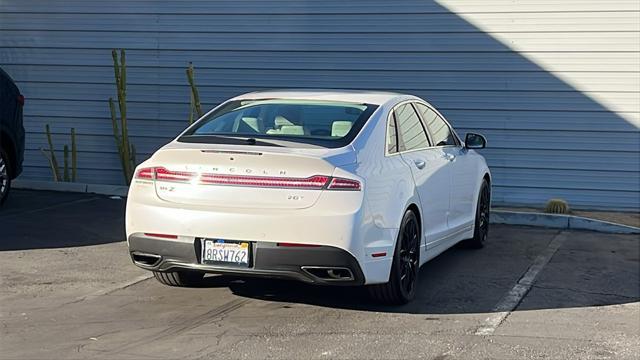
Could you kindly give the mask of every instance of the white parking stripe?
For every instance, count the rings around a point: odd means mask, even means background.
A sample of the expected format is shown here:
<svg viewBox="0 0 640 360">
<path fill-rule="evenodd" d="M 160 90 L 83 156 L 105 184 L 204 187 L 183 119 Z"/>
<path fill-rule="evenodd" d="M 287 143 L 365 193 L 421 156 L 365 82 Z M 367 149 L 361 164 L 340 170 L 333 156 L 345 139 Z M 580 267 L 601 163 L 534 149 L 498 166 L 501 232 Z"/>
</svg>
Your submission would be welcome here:
<svg viewBox="0 0 640 360">
<path fill-rule="evenodd" d="M 567 235 L 563 232 L 559 232 L 552 240 L 542 254 L 537 257 L 532 264 L 511 290 L 503 297 L 493 309 L 494 313 L 486 319 L 483 324 L 476 330 L 475 335 L 491 335 L 496 329 L 518 305 L 529 291 L 538 275 L 565 241 Z"/>
</svg>

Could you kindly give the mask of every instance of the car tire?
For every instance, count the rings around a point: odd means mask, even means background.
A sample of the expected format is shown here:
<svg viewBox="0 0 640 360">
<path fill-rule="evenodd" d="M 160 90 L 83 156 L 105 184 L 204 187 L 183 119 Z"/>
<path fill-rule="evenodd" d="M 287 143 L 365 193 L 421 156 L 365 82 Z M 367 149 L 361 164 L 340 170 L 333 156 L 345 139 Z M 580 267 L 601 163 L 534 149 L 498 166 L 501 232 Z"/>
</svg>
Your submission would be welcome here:
<svg viewBox="0 0 640 360">
<path fill-rule="evenodd" d="M 490 209 L 490 199 L 491 193 L 489 185 L 487 181 L 483 179 L 479 192 L 475 218 L 474 233 L 473 238 L 465 240 L 461 243 L 464 247 L 474 249 L 479 249 L 483 248 L 487 240 L 489 231 Z"/>
<path fill-rule="evenodd" d="M 416 214 L 409 209 L 404 215 L 398 235 L 391 268 L 389 281 L 386 283 L 369 286 L 370 295 L 378 302 L 390 305 L 401 305 L 410 302 L 415 296 L 419 270 L 419 257 L 421 236 L 421 232 L 418 220 Z"/>
<path fill-rule="evenodd" d="M 11 185 L 11 180 L 10 171 L 11 165 L 10 160 L 8 155 L 4 149 L 0 148 L 0 205 L 2 205 L 6 200 L 8 196 Z"/>
<path fill-rule="evenodd" d="M 154 271 L 153 273 L 155 278 L 161 283 L 165 285 L 177 287 L 195 287 L 201 285 L 203 281 L 204 277 L 204 273 L 195 271 L 184 271 L 162 272 Z"/>
</svg>

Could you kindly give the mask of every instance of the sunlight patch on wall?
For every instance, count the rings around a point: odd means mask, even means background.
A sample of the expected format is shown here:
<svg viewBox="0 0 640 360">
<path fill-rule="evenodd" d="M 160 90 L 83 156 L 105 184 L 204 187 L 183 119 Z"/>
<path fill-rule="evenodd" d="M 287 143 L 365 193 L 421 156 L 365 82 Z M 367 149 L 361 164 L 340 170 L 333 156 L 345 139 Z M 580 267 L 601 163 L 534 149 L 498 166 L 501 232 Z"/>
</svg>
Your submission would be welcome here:
<svg viewBox="0 0 640 360">
<path fill-rule="evenodd" d="M 462 18 L 508 48 L 515 51 L 541 69 L 559 79 L 558 90 L 570 92 L 573 88 L 640 129 L 640 1 L 628 1 L 622 0 L 607 2 L 587 0 L 550 1 L 511 1 L 491 0 L 483 2 L 464 0 L 436 0 L 439 4 Z M 568 85 L 563 90 L 562 81 Z"/>
</svg>

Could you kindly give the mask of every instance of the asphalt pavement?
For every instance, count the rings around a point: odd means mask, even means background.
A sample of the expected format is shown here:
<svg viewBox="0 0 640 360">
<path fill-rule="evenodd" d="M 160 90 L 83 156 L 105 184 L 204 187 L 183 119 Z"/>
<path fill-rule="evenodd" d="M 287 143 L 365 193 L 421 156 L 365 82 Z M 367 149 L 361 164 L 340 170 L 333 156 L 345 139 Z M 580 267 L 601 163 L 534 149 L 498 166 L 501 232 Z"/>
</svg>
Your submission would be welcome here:
<svg viewBox="0 0 640 360">
<path fill-rule="evenodd" d="M 201 288 L 173 288 L 162 285 L 131 263 L 124 240 L 123 216 L 126 199 L 87 194 L 15 190 L 0 213 L 0 359 L 404 359 L 636 359 L 640 351 L 640 240 L 638 236 L 499 225 L 492 226 L 487 246 L 483 250 L 451 249 L 421 268 L 418 295 L 413 303 L 397 307 L 380 306 L 370 301 L 364 288 L 318 287 L 290 281 L 211 276 Z"/>
</svg>

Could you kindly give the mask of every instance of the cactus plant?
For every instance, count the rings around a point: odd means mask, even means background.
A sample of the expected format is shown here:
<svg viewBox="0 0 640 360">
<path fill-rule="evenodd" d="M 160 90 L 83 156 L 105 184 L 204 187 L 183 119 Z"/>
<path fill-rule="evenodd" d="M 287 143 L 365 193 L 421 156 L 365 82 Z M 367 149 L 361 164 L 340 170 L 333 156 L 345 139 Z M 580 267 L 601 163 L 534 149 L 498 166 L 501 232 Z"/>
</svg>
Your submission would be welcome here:
<svg viewBox="0 0 640 360">
<path fill-rule="evenodd" d="M 194 69 L 193 64 L 189 61 L 189 65 L 186 70 L 187 79 L 190 87 L 190 105 L 189 120 L 189 124 L 193 123 L 194 117 L 194 111 L 199 119 L 203 114 L 200 101 L 199 94 L 194 78 Z"/>
<path fill-rule="evenodd" d="M 126 69 L 125 50 L 121 48 L 119 60 L 117 51 L 113 48 L 112 53 L 113 63 L 117 94 L 119 116 L 118 120 L 116 109 L 113 98 L 109 98 L 109 105 L 114 138 L 118 152 L 123 172 L 125 183 L 129 186 L 135 167 L 135 148 L 129 139 L 127 117 L 126 94 Z"/>
<path fill-rule="evenodd" d="M 75 128 L 71 128 L 71 181 L 74 182 L 77 180 L 77 148 L 75 132 Z"/>
<path fill-rule="evenodd" d="M 49 148 L 46 150 L 41 148 L 40 150 L 48 161 L 52 172 L 53 180 L 56 182 L 61 181 L 70 182 L 75 182 L 77 175 L 77 148 L 75 138 L 75 129 L 71 128 L 71 169 L 69 169 L 69 149 L 68 145 L 64 145 L 63 150 L 63 167 L 62 178 L 61 176 L 54 149 L 50 128 L 48 124 L 45 124 L 45 130 Z M 71 171 L 71 176 L 69 176 L 69 171 Z"/>
<path fill-rule="evenodd" d="M 190 94 L 190 101 L 189 112 L 188 123 L 191 124 L 193 123 L 194 119 L 194 99 L 192 91 Z"/>
<path fill-rule="evenodd" d="M 40 149 L 43 154 L 48 161 L 52 172 L 53 179 L 55 182 L 59 181 L 59 169 L 57 161 L 54 150 L 51 133 L 50 126 L 46 123 L 45 129 L 47 140 L 49 148 L 48 151 L 48 155 L 42 148 Z"/>
<path fill-rule="evenodd" d="M 69 168 L 69 149 L 68 145 L 64 145 L 63 149 L 64 159 L 63 181 L 68 182 L 70 181 L 68 166 Z"/>
<path fill-rule="evenodd" d="M 569 213 L 569 206 L 567 202 L 565 200 L 561 199 L 550 199 L 547 203 L 545 209 L 545 213 L 565 214 Z"/>
</svg>

